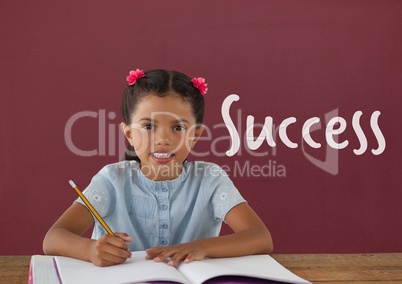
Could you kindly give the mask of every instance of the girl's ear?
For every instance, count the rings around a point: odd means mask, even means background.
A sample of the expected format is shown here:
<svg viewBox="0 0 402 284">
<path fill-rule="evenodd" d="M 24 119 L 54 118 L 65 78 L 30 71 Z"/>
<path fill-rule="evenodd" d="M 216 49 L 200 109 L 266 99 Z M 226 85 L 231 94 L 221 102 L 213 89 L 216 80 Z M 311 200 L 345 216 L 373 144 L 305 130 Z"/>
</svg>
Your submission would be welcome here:
<svg viewBox="0 0 402 284">
<path fill-rule="evenodd" d="M 132 141 L 131 132 L 131 128 L 128 126 L 123 122 L 120 123 L 120 128 L 123 133 L 130 144 L 132 146 L 133 146 Z"/>
<path fill-rule="evenodd" d="M 195 129 L 195 131 L 193 139 L 191 146 L 192 149 L 195 145 L 197 141 L 198 141 L 205 129 L 204 125 L 201 125 L 201 126 Z"/>
</svg>

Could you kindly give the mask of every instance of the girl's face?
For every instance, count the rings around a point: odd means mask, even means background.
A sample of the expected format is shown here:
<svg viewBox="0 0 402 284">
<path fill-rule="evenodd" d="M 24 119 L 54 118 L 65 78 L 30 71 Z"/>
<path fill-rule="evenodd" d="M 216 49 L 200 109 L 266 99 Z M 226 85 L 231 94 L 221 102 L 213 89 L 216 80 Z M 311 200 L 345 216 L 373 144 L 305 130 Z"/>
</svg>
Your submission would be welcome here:
<svg viewBox="0 0 402 284">
<path fill-rule="evenodd" d="M 145 97 L 140 101 L 131 117 L 131 125 L 128 126 L 122 123 L 121 128 L 129 142 L 133 146 L 138 157 L 141 161 L 141 170 L 146 177 L 153 180 L 168 180 L 173 179 L 179 176 L 181 172 L 183 163 L 203 131 L 203 127 L 196 128 L 196 122 L 190 104 L 182 99 L 179 95 L 173 93 L 163 97 L 159 97 L 151 94 Z"/>
</svg>

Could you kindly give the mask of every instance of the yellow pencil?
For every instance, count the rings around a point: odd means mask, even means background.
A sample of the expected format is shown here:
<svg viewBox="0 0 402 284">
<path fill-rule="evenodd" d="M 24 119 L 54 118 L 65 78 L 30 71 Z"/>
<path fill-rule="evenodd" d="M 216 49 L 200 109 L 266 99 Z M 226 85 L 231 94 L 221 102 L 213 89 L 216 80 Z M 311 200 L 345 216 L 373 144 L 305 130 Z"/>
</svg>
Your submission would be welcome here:
<svg viewBox="0 0 402 284">
<path fill-rule="evenodd" d="M 93 214 L 100 223 L 108 233 L 109 234 L 113 236 L 115 236 L 114 234 L 104 221 L 100 216 L 95 209 L 82 193 L 80 191 L 72 180 L 69 181 L 70 184 L 78 194 L 80 198 L 81 198 L 88 208 Z"/>
</svg>

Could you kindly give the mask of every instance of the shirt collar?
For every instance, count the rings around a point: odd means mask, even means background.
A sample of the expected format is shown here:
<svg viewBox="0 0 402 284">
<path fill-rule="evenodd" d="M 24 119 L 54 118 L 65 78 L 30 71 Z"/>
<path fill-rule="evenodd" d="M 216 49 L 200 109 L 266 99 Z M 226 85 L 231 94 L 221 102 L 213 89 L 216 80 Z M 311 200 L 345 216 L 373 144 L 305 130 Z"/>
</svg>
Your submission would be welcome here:
<svg viewBox="0 0 402 284">
<path fill-rule="evenodd" d="M 152 190 L 156 190 L 160 189 L 167 188 L 170 190 L 177 188 L 186 178 L 188 173 L 187 162 L 186 160 L 183 164 L 183 165 L 181 173 L 178 177 L 172 180 L 159 181 L 155 181 L 145 177 L 140 168 L 140 164 L 138 162 L 134 161 L 130 161 L 132 168 L 137 174 L 138 179 L 141 184 L 145 185 L 147 189 Z"/>
</svg>

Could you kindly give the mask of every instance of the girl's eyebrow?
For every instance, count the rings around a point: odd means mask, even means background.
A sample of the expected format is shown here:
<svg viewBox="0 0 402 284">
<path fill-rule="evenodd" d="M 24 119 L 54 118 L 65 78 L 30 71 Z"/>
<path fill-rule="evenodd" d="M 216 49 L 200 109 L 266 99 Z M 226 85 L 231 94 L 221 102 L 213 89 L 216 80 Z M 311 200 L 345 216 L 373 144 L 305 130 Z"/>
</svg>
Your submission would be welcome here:
<svg viewBox="0 0 402 284">
<path fill-rule="evenodd" d="M 147 121 L 154 121 L 150 118 L 145 117 L 138 120 L 140 121 L 144 120 Z"/>
<path fill-rule="evenodd" d="M 179 120 L 175 120 L 175 122 L 184 123 L 189 123 L 189 121 L 185 119 L 181 118 Z"/>
<path fill-rule="evenodd" d="M 178 119 L 172 120 L 173 123 L 178 123 L 176 122 L 183 123 L 189 123 L 189 121 L 183 118 Z M 152 122 L 157 122 L 159 121 L 146 117 L 139 119 L 139 121 L 144 121 L 142 120 Z"/>
</svg>

